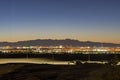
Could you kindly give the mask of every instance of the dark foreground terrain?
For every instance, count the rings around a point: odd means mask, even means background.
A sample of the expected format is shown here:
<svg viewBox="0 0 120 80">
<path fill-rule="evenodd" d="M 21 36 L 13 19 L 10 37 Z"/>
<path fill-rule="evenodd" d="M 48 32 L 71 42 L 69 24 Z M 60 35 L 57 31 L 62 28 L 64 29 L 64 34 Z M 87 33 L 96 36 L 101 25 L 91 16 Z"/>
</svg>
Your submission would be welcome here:
<svg viewBox="0 0 120 80">
<path fill-rule="evenodd" d="M 111 60 L 114 56 L 117 56 L 120 60 L 120 52 L 116 52 L 116 54 L 105 53 L 95 54 L 90 54 L 92 53 L 88 54 L 74 53 L 73 54 L 63 53 L 0 53 L 0 58 L 44 58 L 58 60 L 63 61 L 67 61 L 78 60 L 87 61 L 88 59 L 88 58 L 92 61 L 107 61 Z"/>
<path fill-rule="evenodd" d="M 0 80 L 120 80 L 120 66 L 111 66 L 107 64 L 91 64 L 85 63 L 87 64 L 71 65 L 56 65 L 40 64 L 1 64 L 0 67 Z"/>
</svg>

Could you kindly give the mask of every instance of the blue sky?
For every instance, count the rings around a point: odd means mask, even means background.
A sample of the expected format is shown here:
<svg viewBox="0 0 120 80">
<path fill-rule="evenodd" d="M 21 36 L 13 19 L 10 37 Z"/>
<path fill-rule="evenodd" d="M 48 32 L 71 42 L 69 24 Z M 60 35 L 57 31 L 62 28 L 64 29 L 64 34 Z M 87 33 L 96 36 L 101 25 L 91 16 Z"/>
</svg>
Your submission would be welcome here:
<svg viewBox="0 0 120 80">
<path fill-rule="evenodd" d="M 81 41 L 94 41 L 107 42 L 120 43 L 120 36 L 119 38 L 120 30 L 120 5 L 120 0 L 0 0 L 0 41 L 19 41 L 23 40 L 40 39 L 64 39 L 68 38 L 73 39 L 77 39 Z"/>
</svg>

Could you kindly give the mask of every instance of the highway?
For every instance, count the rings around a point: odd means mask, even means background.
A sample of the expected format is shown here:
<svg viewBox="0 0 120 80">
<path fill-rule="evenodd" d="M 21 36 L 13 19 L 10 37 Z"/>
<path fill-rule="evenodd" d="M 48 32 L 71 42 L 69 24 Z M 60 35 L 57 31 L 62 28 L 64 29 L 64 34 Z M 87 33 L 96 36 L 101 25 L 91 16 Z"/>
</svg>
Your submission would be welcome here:
<svg viewBox="0 0 120 80">
<path fill-rule="evenodd" d="M 68 65 L 68 61 L 55 61 L 48 59 L 34 58 L 1 58 L 0 60 L 0 64 L 14 63 L 27 63 L 40 64 L 46 64 L 59 65 Z M 74 63 L 70 63 L 69 65 L 74 65 Z"/>
<path fill-rule="evenodd" d="M 75 65 L 75 61 L 57 61 L 49 59 L 35 58 L 1 58 L 0 60 L 0 64 L 14 63 L 27 63 L 40 64 L 46 64 L 59 65 Z M 107 63 L 107 61 L 80 61 L 84 64 L 85 63 L 94 63 L 103 64 Z M 120 65 L 120 62 L 117 64 Z"/>
</svg>

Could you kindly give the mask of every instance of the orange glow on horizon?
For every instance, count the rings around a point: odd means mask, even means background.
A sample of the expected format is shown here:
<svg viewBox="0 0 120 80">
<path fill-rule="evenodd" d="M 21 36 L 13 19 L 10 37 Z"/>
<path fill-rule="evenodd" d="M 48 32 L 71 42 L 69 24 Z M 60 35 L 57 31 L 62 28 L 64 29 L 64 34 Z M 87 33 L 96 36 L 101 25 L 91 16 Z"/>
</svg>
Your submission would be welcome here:
<svg viewBox="0 0 120 80">
<path fill-rule="evenodd" d="M 1 42 L 12 42 L 25 41 L 30 40 L 43 39 L 53 39 L 53 40 L 57 39 L 58 40 L 71 39 L 82 41 L 87 41 L 96 42 L 109 43 L 115 43 L 119 44 L 120 42 L 116 40 L 111 40 L 113 39 L 109 40 L 111 39 L 101 39 L 97 38 L 96 40 L 96 38 L 92 39 L 85 39 L 71 38 L 59 38 L 61 37 L 57 38 L 33 38 L 30 37 L 26 38 L 2 38 L 0 41 Z"/>
</svg>

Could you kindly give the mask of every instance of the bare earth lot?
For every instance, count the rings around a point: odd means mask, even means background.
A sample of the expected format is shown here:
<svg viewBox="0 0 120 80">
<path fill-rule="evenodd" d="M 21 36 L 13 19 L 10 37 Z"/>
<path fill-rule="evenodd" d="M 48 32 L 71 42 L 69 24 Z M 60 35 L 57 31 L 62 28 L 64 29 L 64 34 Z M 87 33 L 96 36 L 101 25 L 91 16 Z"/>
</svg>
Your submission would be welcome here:
<svg viewBox="0 0 120 80">
<path fill-rule="evenodd" d="M 56 65 L 40 64 L 29 64 L 25 63 L 27 64 L 19 63 L 20 64 L 16 63 L 14 63 L 9 64 L 1 64 L 0 67 L 0 80 L 120 80 L 120 66 L 118 66 L 112 67 L 108 65 L 98 64 L 91 64 L 85 63 L 87 64 L 73 65 Z"/>
</svg>

